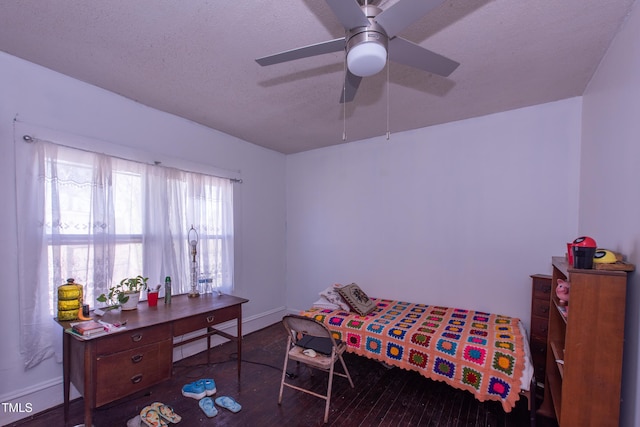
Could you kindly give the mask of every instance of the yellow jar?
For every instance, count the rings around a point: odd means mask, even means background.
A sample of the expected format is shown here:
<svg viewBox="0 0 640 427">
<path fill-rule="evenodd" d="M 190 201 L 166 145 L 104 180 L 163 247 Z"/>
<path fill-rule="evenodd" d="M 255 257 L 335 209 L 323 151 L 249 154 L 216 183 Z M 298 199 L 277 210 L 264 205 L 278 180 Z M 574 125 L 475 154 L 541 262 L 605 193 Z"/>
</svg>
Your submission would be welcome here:
<svg viewBox="0 0 640 427">
<path fill-rule="evenodd" d="M 58 287 L 58 302 L 57 306 L 58 312 L 58 320 L 63 321 L 76 320 L 78 317 L 78 310 L 82 307 L 83 299 L 83 286 L 79 284 L 74 283 L 74 279 L 71 278 L 67 280 L 67 284 Z"/>
</svg>

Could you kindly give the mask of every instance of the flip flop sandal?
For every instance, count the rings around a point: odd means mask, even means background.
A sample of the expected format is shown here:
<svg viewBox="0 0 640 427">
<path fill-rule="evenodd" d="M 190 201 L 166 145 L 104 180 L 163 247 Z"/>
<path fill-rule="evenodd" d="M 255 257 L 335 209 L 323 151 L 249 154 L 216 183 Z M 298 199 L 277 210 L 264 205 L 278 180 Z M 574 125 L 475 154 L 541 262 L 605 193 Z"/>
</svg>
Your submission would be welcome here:
<svg viewBox="0 0 640 427">
<path fill-rule="evenodd" d="M 199 401 L 199 405 L 200 407 L 207 417 L 211 418 L 216 416 L 218 413 L 218 411 L 214 404 L 213 400 L 209 397 L 205 397 Z"/>
<path fill-rule="evenodd" d="M 140 417 L 143 423 L 150 427 L 165 427 L 169 424 L 162 418 L 158 412 L 154 410 L 151 406 L 146 406 L 148 407 L 143 408 L 140 413 Z"/>
<path fill-rule="evenodd" d="M 232 398 L 228 396 L 222 396 L 215 399 L 215 403 L 219 406 L 220 406 L 234 413 L 235 413 L 239 412 L 242 408 L 240 404 L 238 403 Z"/>
<path fill-rule="evenodd" d="M 152 409 L 159 413 L 162 418 L 172 423 L 177 423 L 181 421 L 181 416 L 175 413 L 172 407 L 164 404 L 160 402 L 154 402 L 151 406 Z"/>
</svg>

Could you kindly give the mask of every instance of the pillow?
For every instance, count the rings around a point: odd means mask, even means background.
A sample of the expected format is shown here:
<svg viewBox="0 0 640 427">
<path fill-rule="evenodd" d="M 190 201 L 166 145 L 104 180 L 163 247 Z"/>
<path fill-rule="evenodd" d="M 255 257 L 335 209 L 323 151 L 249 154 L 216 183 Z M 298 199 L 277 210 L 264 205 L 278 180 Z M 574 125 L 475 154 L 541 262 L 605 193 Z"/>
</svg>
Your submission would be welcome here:
<svg viewBox="0 0 640 427">
<path fill-rule="evenodd" d="M 317 308 L 335 310 L 342 310 L 342 308 L 338 305 L 331 302 L 324 297 L 320 297 L 320 299 L 319 299 L 312 304 L 312 307 Z"/>
<path fill-rule="evenodd" d="M 323 297 L 331 303 L 337 305 L 341 309 L 345 311 L 350 311 L 350 307 L 348 303 L 344 300 L 338 290 L 342 285 L 338 284 L 334 284 L 334 285 L 327 288 L 319 293 L 320 296 Z"/>
<path fill-rule="evenodd" d="M 353 311 L 357 312 L 359 315 L 364 316 L 375 310 L 376 305 L 357 284 L 353 283 L 340 288 L 337 290 L 343 298 L 347 301 Z"/>
</svg>

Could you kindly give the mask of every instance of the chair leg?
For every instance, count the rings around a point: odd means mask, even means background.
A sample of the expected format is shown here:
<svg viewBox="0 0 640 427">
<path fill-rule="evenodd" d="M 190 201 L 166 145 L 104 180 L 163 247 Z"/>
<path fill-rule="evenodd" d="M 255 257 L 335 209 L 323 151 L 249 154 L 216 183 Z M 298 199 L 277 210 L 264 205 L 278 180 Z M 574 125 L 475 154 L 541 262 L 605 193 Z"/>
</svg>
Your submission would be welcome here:
<svg viewBox="0 0 640 427">
<path fill-rule="evenodd" d="M 287 350 L 285 354 L 285 358 L 283 368 L 280 387 L 278 402 L 278 404 L 281 404 L 282 400 L 284 385 L 286 374 L 288 363 L 289 354 L 289 350 L 291 343 L 291 337 L 289 336 L 287 344 Z"/>
<path fill-rule="evenodd" d="M 326 399 L 325 410 L 324 419 L 324 423 L 327 423 L 329 414 L 331 396 L 332 392 L 332 385 L 334 374 L 334 369 L 335 363 L 332 363 L 330 368 L 329 375 L 327 392 Z"/>
<path fill-rule="evenodd" d="M 339 354 L 338 356 L 344 371 L 351 386 L 351 388 L 354 388 L 354 385 L 349 372 L 343 358 L 342 354 Z"/>
</svg>

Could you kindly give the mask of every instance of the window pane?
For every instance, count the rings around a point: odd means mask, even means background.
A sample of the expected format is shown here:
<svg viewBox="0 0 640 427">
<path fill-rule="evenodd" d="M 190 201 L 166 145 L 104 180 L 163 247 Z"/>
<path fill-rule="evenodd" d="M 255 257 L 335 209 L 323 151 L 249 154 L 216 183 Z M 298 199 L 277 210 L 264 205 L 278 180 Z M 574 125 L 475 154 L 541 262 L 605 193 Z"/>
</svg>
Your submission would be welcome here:
<svg viewBox="0 0 640 427">
<path fill-rule="evenodd" d="M 143 201 L 142 194 L 142 181 L 140 173 L 124 171 L 114 171 L 113 176 L 113 199 L 115 210 L 115 214 L 116 234 L 142 234 Z"/>
</svg>

